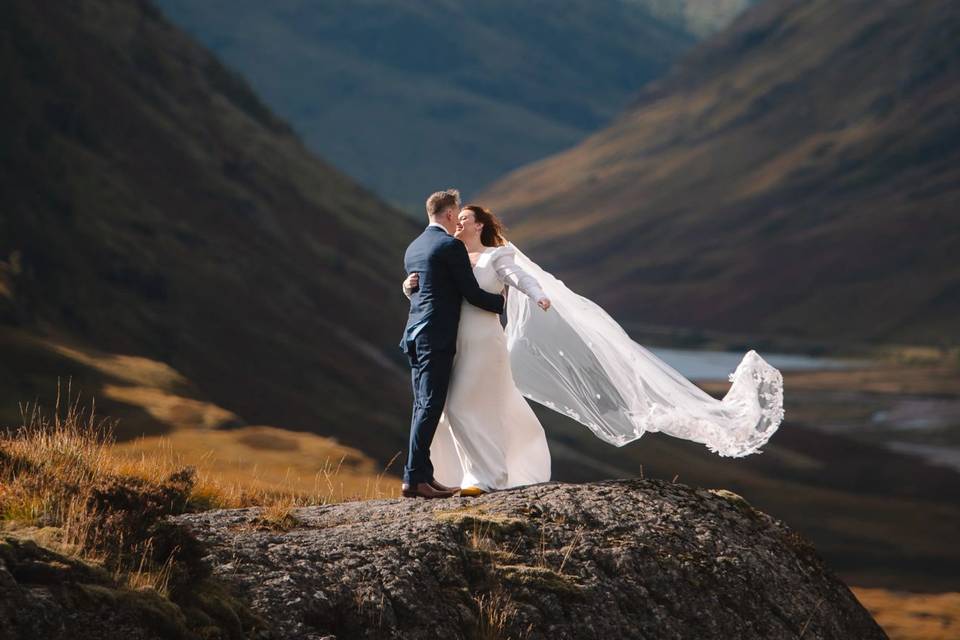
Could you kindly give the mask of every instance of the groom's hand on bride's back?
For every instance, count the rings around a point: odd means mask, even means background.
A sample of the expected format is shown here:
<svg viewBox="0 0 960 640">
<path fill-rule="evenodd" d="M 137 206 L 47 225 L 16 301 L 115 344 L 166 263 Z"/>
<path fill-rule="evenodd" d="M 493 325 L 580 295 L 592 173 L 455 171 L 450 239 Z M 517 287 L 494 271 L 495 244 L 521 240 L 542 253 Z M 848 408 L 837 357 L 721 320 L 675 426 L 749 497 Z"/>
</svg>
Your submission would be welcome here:
<svg viewBox="0 0 960 640">
<path fill-rule="evenodd" d="M 403 288 L 411 292 L 416 290 L 419 286 L 419 274 L 415 272 L 409 275 L 403 282 Z"/>
</svg>

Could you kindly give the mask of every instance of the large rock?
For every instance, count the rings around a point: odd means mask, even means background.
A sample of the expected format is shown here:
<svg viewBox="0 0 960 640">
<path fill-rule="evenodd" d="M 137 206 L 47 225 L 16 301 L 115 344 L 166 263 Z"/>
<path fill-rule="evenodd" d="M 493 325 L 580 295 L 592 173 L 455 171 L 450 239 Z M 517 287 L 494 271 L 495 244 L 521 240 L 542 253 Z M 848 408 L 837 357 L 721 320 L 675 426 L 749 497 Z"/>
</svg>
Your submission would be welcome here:
<svg viewBox="0 0 960 640">
<path fill-rule="evenodd" d="M 545 483 L 473 498 L 375 500 L 296 509 L 291 517 L 269 525 L 258 509 L 213 511 L 177 517 L 209 547 L 214 574 L 246 593 L 254 608 L 284 638 L 465 638 L 488 637 L 551 639 L 675 638 L 718 639 L 828 638 L 865 640 L 887 636 L 804 538 L 734 494 L 654 480 L 618 480 L 584 484 Z"/>
</svg>

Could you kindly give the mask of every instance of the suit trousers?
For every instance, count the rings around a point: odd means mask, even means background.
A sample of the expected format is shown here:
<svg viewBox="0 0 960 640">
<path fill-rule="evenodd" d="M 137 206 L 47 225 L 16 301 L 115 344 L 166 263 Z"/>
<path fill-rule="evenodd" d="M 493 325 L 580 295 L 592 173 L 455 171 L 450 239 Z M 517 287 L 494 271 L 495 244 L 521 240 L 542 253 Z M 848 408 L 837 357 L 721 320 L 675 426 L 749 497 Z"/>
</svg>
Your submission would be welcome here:
<svg viewBox="0 0 960 640">
<path fill-rule="evenodd" d="M 407 463 L 403 475 L 403 481 L 412 487 L 421 482 L 429 482 L 433 477 L 434 469 L 429 457 L 431 445 L 445 404 L 452 371 L 455 349 L 432 350 L 420 334 L 414 340 L 408 341 L 406 351 L 410 362 L 413 394 L 414 398 Z"/>
</svg>

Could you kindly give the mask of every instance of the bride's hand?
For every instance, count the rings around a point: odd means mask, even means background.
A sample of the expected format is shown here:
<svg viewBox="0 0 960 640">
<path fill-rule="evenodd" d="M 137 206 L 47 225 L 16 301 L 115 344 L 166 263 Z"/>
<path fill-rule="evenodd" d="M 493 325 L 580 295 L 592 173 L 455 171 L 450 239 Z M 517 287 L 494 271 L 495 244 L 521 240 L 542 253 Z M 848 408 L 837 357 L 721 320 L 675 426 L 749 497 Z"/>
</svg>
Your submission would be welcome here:
<svg viewBox="0 0 960 640">
<path fill-rule="evenodd" d="M 549 298 L 544 297 L 537 302 L 538 306 L 545 311 L 549 309 L 551 305 Z"/>
<path fill-rule="evenodd" d="M 419 284 L 419 277 L 418 273 L 412 273 L 404 280 L 403 285 L 405 290 L 412 291 L 418 288 Z"/>
</svg>

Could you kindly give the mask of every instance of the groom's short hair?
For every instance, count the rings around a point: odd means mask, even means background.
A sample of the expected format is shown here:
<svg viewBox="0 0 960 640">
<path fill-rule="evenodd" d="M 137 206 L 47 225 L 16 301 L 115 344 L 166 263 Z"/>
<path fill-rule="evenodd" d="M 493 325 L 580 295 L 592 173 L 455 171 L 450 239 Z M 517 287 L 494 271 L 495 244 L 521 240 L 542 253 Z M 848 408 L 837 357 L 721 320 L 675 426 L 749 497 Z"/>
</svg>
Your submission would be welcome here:
<svg viewBox="0 0 960 640">
<path fill-rule="evenodd" d="M 426 209 L 428 216 L 433 217 L 438 215 L 449 207 L 454 205 L 459 211 L 461 199 L 459 191 L 455 189 L 447 189 L 447 190 L 435 192 L 426 200 Z"/>
</svg>

